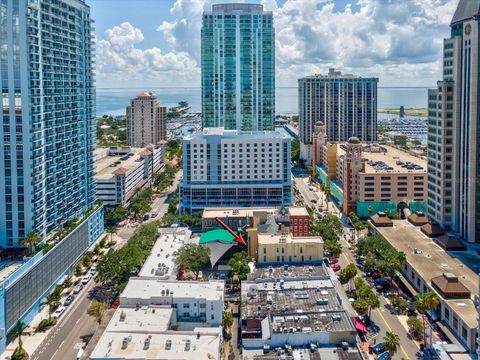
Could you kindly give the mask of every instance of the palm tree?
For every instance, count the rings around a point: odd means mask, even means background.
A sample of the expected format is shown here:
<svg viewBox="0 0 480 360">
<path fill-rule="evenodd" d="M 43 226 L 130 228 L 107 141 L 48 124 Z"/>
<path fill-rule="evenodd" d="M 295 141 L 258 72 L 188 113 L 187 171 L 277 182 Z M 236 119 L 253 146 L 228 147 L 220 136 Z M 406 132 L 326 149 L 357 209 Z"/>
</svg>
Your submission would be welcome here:
<svg viewBox="0 0 480 360">
<path fill-rule="evenodd" d="M 419 294 L 421 293 L 417 294 L 415 298 L 414 305 L 415 309 L 421 314 L 422 314 L 423 328 L 423 344 L 426 345 L 426 338 L 425 319 L 425 315 L 428 309 L 426 303 L 425 298 L 425 294 Z"/>
<path fill-rule="evenodd" d="M 397 352 L 398 348 L 400 345 L 400 340 L 399 336 L 395 333 L 391 331 L 387 331 L 384 337 L 383 338 L 385 346 L 385 349 L 389 352 L 392 357 Z"/>
<path fill-rule="evenodd" d="M 60 303 L 60 301 L 56 293 L 54 292 L 52 292 L 46 296 L 43 302 L 43 304 L 48 306 L 48 311 L 49 321 L 51 318 L 51 316 L 53 313 L 58 307 Z"/>
<path fill-rule="evenodd" d="M 93 316 L 98 324 L 100 325 L 104 316 L 105 312 L 108 308 L 108 304 L 95 300 L 91 303 L 91 304 L 87 310 L 88 315 Z"/>
<path fill-rule="evenodd" d="M 107 233 L 110 234 L 110 242 L 114 241 L 113 240 L 113 235 L 116 234 L 116 228 L 114 227 L 108 227 L 106 230 Z"/>
<path fill-rule="evenodd" d="M 439 298 L 437 294 L 431 291 L 424 294 L 425 298 L 425 304 L 428 310 L 432 312 L 437 310 L 440 304 L 440 302 Z M 430 345 L 430 349 L 432 346 L 432 335 L 433 317 L 431 313 L 430 320 L 430 340 L 429 338 Z"/>
<path fill-rule="evenodd" d="M 21 350 L 23 350 L 23 343 L 21 337 L 23 333 L 23 332 L 27 327 L 27 326 L 24 322 L 19 320 L 16 324 L 11 334 L 12 341 L 13 339 L 14 341 L 17 337 L 18 339 L 18 344 L 19 342 L 18 348 Z"/>
<path fill-rule="evenodd" d="M 31 231 L 27 233 L 25 237 L 20 243 L 21 246 L 25 246 L 29 248 L 29 252 L 33 252 L 35 246 L 40 242 L 40 237 L 33 231 Z"/>
</svg>

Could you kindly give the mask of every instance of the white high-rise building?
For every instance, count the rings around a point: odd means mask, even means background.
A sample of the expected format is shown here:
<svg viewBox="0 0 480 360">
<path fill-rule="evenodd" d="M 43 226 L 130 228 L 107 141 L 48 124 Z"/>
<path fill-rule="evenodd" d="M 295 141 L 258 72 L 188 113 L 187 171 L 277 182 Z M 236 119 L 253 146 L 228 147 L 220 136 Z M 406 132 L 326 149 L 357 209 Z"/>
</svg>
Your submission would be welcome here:
<svg viewBox="0 0 480 360">
<path fill-rule="evenodd" d="M 480 127 L 478 98 L 479 88 L 479 30 L 478 17 L 480 13 L 480 0 L 460 0 L 451 23 L 451 37 L 444 40 L 443 51 L 443 80 L 438 82 L 437 88 L 429 90 L 428 119 L 428 212 L 431 219 L 447 230 L 456 232 L 461 237 L 471 242 L 480 241 L 480 148 Z"/>
</svg>

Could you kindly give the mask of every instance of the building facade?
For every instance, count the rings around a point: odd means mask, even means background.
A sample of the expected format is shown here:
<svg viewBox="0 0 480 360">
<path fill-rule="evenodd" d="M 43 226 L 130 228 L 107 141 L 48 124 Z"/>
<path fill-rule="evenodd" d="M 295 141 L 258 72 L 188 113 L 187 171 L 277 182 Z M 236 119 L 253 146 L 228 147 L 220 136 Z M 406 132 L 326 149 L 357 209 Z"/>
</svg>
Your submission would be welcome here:
<svg viewBox="0 0 480 360">
<path fill-rule="evenodd" d="M 136 98 L 132 99 L 129 106 L 126 107 L 127 140 L 129 146 L 140 147 L 144 147 L 150 144 L 156 144 L 162 140 L 166 140 L 167 135 L 166 126 L 166 107 L 161 106 L 155 94 L 151 92 L 143 92 L 138 94 Z"/>
<path fill-rule="evenodd" d="M 95 164 L 95 179 L 96 199 L 102 201 L 105 207 L 114 207 L 117 205 L 127 205 L 136 192 L 147 184 L 153 181 L 153 175 L 163 167 L 166 141 L 163 140 L 155 146 L 151 144 L 144 148 L 123 147 L 97 148 L 95 152 L 96 157 Z"/>
<path fill-rule="evenodd" d="M 212 6 L 212 11 L 204 11 L 201 38 L 202 96 L 203 127 L 223 127 L 228 130 L 243 130 L 247 131 L 268 130 L 274 130 L 275 102 L 275 35 L 272 13 L 264 11 L 262 5 L 256 4 L 218 4 Z"/>
<path fill-rule="evenodd" d="M 287 205 L 291 203 L 291 176 L 290 172 L 291 150 L 291 138 L 284 130 L 270 131 L 258 131 L 246 132 L 234 130 L 225 130 L 221 128 L 206 128 L 202 131 L 188 136 L 183 139 L 183 176 L 180 186 L 180 205 L 182 210 L 195 211 L 210 207 L 275 206 Z"/>
<path fill-rule="evenodd" d="M 348 215 L 351 211 L 356 211 L 360 217 L 367 218 L 379 212 L 386 212 L 391 216 L 406 217 L 405 210 L 426 212 L 427 202 L 427 162 L 425 158 L 413 152 L 408 152 L 390 145 L 369 144 L 363 143 L 354 136 L 345 143 L 332 143 L 328 142 L 322 125 L 317 125 L 314 154 L 315 177 L 320 182 L 328 185 L 332 196 L 341 206 L 344 213 Z"/>
<path fill-rule="evenodd" d="M 480 192 L 479 188 L 480 172 L 480 159 L 479 152 L 480 130 L 479 107 L 477 94 L 479 90 L 478 68 L 479 56 L 478 50 L 479 42 L 479 29 L 478 16 L 480 12 L 479 1 L 461 0 L 451 22 L 451 37 L 444 40 L 443 51 L 443 80 L 438 82 L 437 88 L 428 91 L 428 169 L 429 173 L 428 190 L 429 201 L 428 212 L 431 219 L 441 225 L 444 229 L 456 232 L 463 238 L 472 243 L 480 240 Z"/>
<path fill-rule="evenodd" d="M 89 8 L 83 0 L 52 0 L 18 1 L 0 0 L 0 79 L 2 95 L 3 116 L 0 131 L 0 159 L 1 165 L 0 188 L 0 245 L 3 249 L 17 247 L 26 234 L 33 229 L 41 238 L 68 219 L 81 216 L 93 205 L 95 196 L 93 176 L 93 152 L 95 141 L 95 93 L 93 71 L 92 29 Z"/>
<path fill-rule="evenodd" d="M 43 306 L 43 299 L 49 294 L 51 290 L 64 276 L 70 272 L 72 267 L 80 258 L 104 233 L 104 215 L 102 206 L 97 206 L 88 212 L 85 217 L 80 220 L 74 230 L 58 242 L 52 249 L 45 253 L 41 251 L 24 261 L 16 263 L 2 264 L 3 271 L 0 280 L 0 354 L 5 351 L 7 343 L 7 335 L 12 331 L 19 319 L 28 325 Z"/>
<path fill-rule="evenodd" d="M 318 263 L 323 261 L 324 257 L 324 247 L 323 240 L 317 236 L 293 237 L 289 234 L 258 234 L 258 253 L 254 255 L 257 263 L 282 264 L 287 263 L 291 264 L 300 263 Z"/>
<path fill-rule="evenodd" d="M 351 137 L 355 136 L 366 142 L 376 141 L 377 137 L 377 88 L 378 78 L 364 78 L 349 74 L 343 74 L 330 68 L 328 75 L 314 75 L 305 77 L 298 80 L 299 122 L 299 133 L 301 149 L 301 158 L 309 162 L 312 161 L 311 147 L 315 123 L 324 122 L 330 140 L 335 142 L 346 141 Z"/>
</svg>

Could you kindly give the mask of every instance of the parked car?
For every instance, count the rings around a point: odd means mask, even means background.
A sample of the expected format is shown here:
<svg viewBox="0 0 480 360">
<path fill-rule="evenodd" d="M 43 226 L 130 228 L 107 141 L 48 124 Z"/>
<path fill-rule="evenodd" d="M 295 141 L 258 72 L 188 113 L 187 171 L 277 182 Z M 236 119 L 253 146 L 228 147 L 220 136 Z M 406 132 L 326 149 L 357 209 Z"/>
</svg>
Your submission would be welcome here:
<svg viewBox="0 0 480 360">
<path fill-rule="evenodd" d="M 331 259 L 329 260 L 331 264 L 335 264 L 338 263 L 339 259 L 336 257 L 331 257 L 333 258 L 329 258 Z"/>
<path fill-rule="evenodd" d="M 68 295 L 63 304 L 64 306 L 68 306 L 69 305 L 73 302 L 74 296 L 72 295 Z"/>
<path fill-rule="evenodd" d="M 332 267 L 333 271 L 337 272 L 338 271 L 342 268 L 341 267 L 339 264 L 334 264 Z"/>
<path fill-rule="evenodd" d="M 378 359 L 376 360 L 390 360 L 391 358 L 390 352 L 386 351 L 384 352 L 376 358 Z"/>
<path fill-rule="evenodd" d="M 59 306 L 53 314 L 52 316 L 57 319 L 62 315 L 66 308 L 63 306 Z"/>
<path fill-rule="evenodd" d="M 89 275 L 85 275 L 82 279 L 82 281 L 81 281 L 83 285 L 86 285 L 90 280 L 92 276 L 91 274 L 87 274 Z"/>
<path fill-rule="evenodd" d="M 83 289 L 83 285 L 81 283 L 77 285 L 76 285 L 73 291 L 74 295 L 75 294 L 81 293 L 79 292 Z"/>
<path fill-rule="evenodd" d="M 90 273 L 91 275 L 95 275 L 96 273 L 96 267 L 94 264 L 90 269 Z"/>
<path fill-rule="evenodd" d="M 377 279 L 383 276 L 382 275 L 380 272 L 376 271 L 374 271 L 371 275 L 372 279 Z"/>
<path fill-rule="evenodd" d="M 149 214 L 145 214 L 143 217 L 143 221 L 147 221 L 150 217 Z"/>
<path fill-rule="evenodd" d="M 385 352 L 385 344 L 383 343 L 380 343 L 376 344 L 373 348 L 373 352 L 378 355 L 379 354 L 381 354 Z"/>
</svg>

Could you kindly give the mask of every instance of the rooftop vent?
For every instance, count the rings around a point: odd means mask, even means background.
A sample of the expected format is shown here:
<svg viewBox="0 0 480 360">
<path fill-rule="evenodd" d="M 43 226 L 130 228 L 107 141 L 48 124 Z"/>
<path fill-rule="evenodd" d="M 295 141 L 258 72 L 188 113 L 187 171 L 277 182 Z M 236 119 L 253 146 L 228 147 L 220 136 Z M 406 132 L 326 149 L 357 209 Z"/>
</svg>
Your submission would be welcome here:
<svg viewBox="0 0 480 360">
<path fill-rule="evenodd" d="M 121 322 L 125 321 L 126 317 L 126 313 L 122 310 L 120 314 L 120 321 L 123 321 Z"/>
<path fill-rule="evenodd" d="M 185 348 L 184 351 L 189 351 L 191 346 L 191 342 L 188 338 L 188 340 L 186 340 L 185 344 Z"/>
<path fill-rule="evenodd" d="M 146 338 L 144 341 L 144 345 L 143 350 L 148 350 L 150 346 L 150 338 Z"/>
<path fill-rule="evenodd" d="M 167 341 L 166 339 L 165 350 L 171 350 L 172 344 L 172 340 L 168 339 Z"/>
</svg>

